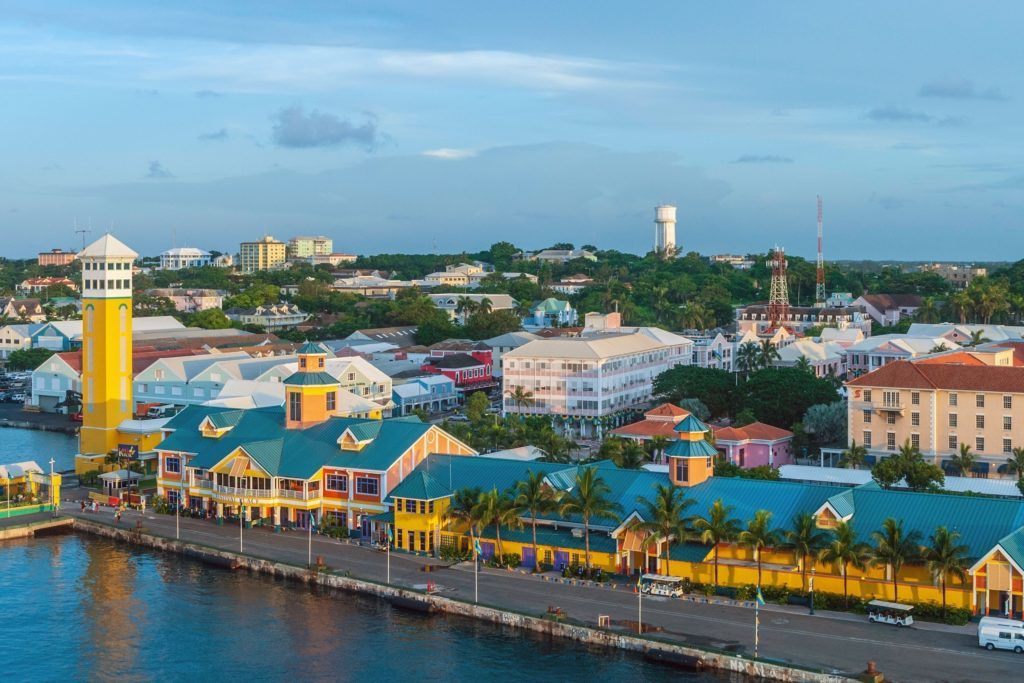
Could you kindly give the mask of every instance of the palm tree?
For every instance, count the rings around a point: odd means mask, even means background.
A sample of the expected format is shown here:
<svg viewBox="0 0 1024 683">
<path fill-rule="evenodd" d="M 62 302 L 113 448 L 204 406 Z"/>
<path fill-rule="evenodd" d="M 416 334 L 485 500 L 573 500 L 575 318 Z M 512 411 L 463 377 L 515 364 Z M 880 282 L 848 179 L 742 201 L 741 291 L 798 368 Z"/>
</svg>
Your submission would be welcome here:
<svg viewBox="0 0 1024 683">
<path fill-rule="evenodd" d="M 918 322 L 927 323 L 934 323 L 938 321 L 939 315 L 938 307 L 934 298 L 930 297 L 925 297 L 915 313 L 915 318 Z"/>
<path fill-rule="evenodd" d="M 681 317 L 684 328 L 691 329 L 702 330 L 709 327 L 709 323 L 713 318 L 707 308 L 701 303 L 697 301 L 691 301 L 685 305 Z"/>
<path fill-rule="evenodd" d="M 662 459 L 664 451 L 671 442 L 671 440 L 666 437 L 658 435 L 651 438 L 648 443 L 652 460 L 656 462 Z"/>
<path fill-rule="evenodd" d="M 523 318 L 532 317 L 533 313 L 533 309 L 530 305 L 525 302 L 517 302 L 513 309 L 515 313 L 518 317 Z"/>
<path fill-rule="evenodd" d="M 892 517 L 885 519 L 880 530 L 872 533 L 872 538 L 876 544 L 872 554 L 874 565 L 885 566 L 891 571 L 894 590 L 894 601 L 898 601 L 898 579 L 900 570 L 907 562 L 917 559 L 920 555 L 920 549 L 919 542 L 921 535 L 919 531 L 905 532 L 902 520 L 898 521 Z"/>
<path fill-rule="evenodd" d="M 558 500 L 556 493 L 545 481 L 545 473 L 528 471 L 526 478 L 516 483 L 514 505 L 518 516 L 529 515 L 532 531 L 532 540 L 534 560 L 534 568 L 536 572 L 538 556 L 537 533 L 537 516 L 552 512 L 557 508 Z"/>
<path fill-rule="evenodd" d="M 1019 478 L 1024 477 L 1024 447 L 1014 447 L 1012 450 L 1012 455 L 1006 461 L 1006 469 L 1007 473 L 1012 474 L 1016 473 Z"/>
<path fill-rule="evenodd" d="M 818 560 L 823 563 L 832 565 L 838 568 L 843 578 L 844 604 L 848 607 L 848 591 L 847 587 L 848 571 L 850 566 L 863 571 L 866 567 L 871 557 L 871 550 L 868 544 L 857 542 L 857 535 L 851 522 L 840 521 L 836 524 L 831 540 L 819 551 Z"/>
<path fill-rule="evenodd" d="M 814 370 L 809 360 L 806 356 L 800 356 L 794 364 L 794 368 L 805 372 L 813 374 Z"/>
<path fill-rule="evenodd" d="M 715 586 L 718 587 L 719 573 L 719 544 L 733 540 L 738 536 L 740 523 L 737 519 L 729 517 L 734 506 L 725 506 L 722 500 L 718 499 L 710 506 L 707 517 L 695 516 L 692 521 L 694 529 L 698 532 L 700 540 L 706 544 L 713 544 Z"/>
<path fill-rule="evenodd" d="M 491 299 L 487 297 L 482 297 L 476 306 L 476 312 L 486 315 L 492 312 L 493 308 L 493 303 Z"/>
<path fill-rule="evenodd" d="M 984 336 L 984 330 L 980 329 L 970 331 L 970 339 L 965 346 L 974 347 L 991 340 Z"/>
<path fill-rule="evenodd" d="M 746 376 L 758 368 L 760 361 L 760 351 L 758 346 L 755 342 L 749 341 L 740 345 L 736 353 L 736 360 L 738 369 Z"/>
<path fill-rule="evenodd" d="M 668 484 L 657 484 L 655 491 L 655 497 L 653 501 L 642 496 L 638 497 L 638 502 L 644 506 L 644 522 L 638 524 L 637 528 L 648 533 L 641 547 L 646 551 L 651 544 L 664 543 L 664 557 L 666 564 L 665 574 L 671 577 L 670 550 L 673 541 L 678 542 L 684 541 L 688 535 L 687 519 L 683 514 L 696 501 L 686 497 L 683 489 Z"/>
<path fill-rule="evenodd" d="M 512 499 L 504 492 L 499 492 L 495 487 L 479 496 L 478 504 L 473 508 L 482 532 L 484 527 L 494 524 L 498 556 L 504 555 L 501 537 L 501 526 L 516 526 L 519 521 Z"/>
<path fill-rule="evenodd" d="M 761 586 L 762 568 L 762 562 L 761 553 L 764 548 L 771 548 L 777 546 L 779 542 L 779 537 L 776 530 L 771 529 L 772 512 L 764 509 L 755 511 L 754 517 L 748 523 L 746 529 L 740 532 L 738 539 L 740 544 L 752 549 L 757 565 L 757 585 Z"/>
<path fill-rule="evenodd" d="M 470 536 L 471 545 L 476 536 L 476 528 L 479 521 L 475 510 L 483 491 L 479 488 L 470 488 L 466 487 L 455 491 L 449 506 L 445 513 L 445 519 L 447 523 L 462 523 L 467 525 Z"/>
<path fill-rule="evenodd" d="M 971 447 L 965 443 L 960 443 L 958 452 L 951 457 L 951 464 L 960 476 L 970 476 L 973 466 L 977 459 L 975 454 L 971 452 Z"/>
<path fill-rule="evenodd" d="M 774 362 L 781 359 L 777 348 L 769 339 L 762 340 L 758 348 L 758 357 L 759 363 L 762 368 L 768 368 L 772 366 Z"/>
<path fill-rule="evenodd" d="M 798 559 L 801 572 L 803 589 L 807 591 L 807 560 L 809 556 L 815 556 L 827 541 L 827 535 L 818 529 L 814 515 L 808 511 L 795 514 L 792 521 L 792 528 L 785 532 L 786 545 L 792 550 Z"/>
<path fill-rule="evenodd" d="M 597 473 L 596 468 L 590 467 L 578 470 L 573 487 L 563 497 L 560 509 L 562 515 L 579 515 L 582 519 L 584 529 L 585 549 L 585 563 L 588 576 L 591 568 L 590 557 L 589 529 L 592 518 L 602 518 L 617 521 L 622 510 L 621 506 L 610 498 L 611 489 Z"/>
<path fill-rule="evenodd" d="M 961 325 L 966 323 L 968 311 L 970 310 L 971 304 L 970 298 L 965 291 L 959 291 L 948 296 L 947 304 L 951 313 L 956 317 Z"/>
<path fill-rule="evenodd" d="M 476 302 L 475 302 L 467 296 L 460 296 L 455 309 L 456 313 L 460 318 L 464 318 L 476 311 L 478 306 Z"/>
<path fill-rule="evenodd" d="M 846 468 L 860 469 L 864 463 L 868 453 L 867 449 L 862 445 L 858 445 L 854 439 L 849 448 L 842 453 L 840 465 Z"/>
<path fill-rule="evenodd" d="M 929 353 L 939 353 L 951 350 L 944 341 L 934 346 L 930 349 Z"/>
<path fill-rule="evenodd" d="M 535 401 L 533 393 L 522 386 L 517 385 L 510 388 L 507 392 L 516 408 L 520 410 L 534 405 Z"/>
<path fill-rule="evenodd" d="M 618 467 L 625 469 L 639 469 L 643 463 L 646 457 L 646 452 L 643 447 L 638 441 L 631 439 L 627 439 L 622 445 L 618 452 L 617 457 L 613 455 L 612 459 Z"/>
<path fill-rule="evenodd" d="M 934 581 L 941 584 L 943 616 L 947 609 L 946 595 L 947 579 L 956 578 L 962 582 L 966 580 L 967 554 L 970 548 L 966 545 L 957 543 L 961 534 L 956 530 L 951 531 L 945 526 L 938 526 L 930 537 L 930 545 L 924 549 L 924 558 L 928 569 Z"/>
</svg>

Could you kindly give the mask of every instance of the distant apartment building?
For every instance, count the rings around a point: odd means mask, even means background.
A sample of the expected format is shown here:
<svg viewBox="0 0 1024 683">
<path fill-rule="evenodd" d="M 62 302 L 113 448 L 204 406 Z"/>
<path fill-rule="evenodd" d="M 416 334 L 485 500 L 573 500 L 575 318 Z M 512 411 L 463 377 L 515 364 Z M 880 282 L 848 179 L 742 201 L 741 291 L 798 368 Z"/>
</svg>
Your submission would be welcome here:
<svg viewBox="0 0 1024 683">
<path fill-rule="evenodd" d="M 37 262 L 38 266 L 65 266 L 71 264 L 77 257 L 76 252 L 68 252 L 58 248 L 45 252 L 38 253 Z"/>
<path fill-rule="evenodd" d="M 599 334 L 584 338 L 557 338 L 532 341 L 504 354 L 502 360 L 503 414 L 540 415 L 550 417 L 555 425 L 569 434 L 600 439 L 605 431 L 629 421 L 637 411 L 645 409 L 651 399 L 654 378 L 669 368 L 669 352 L 664 344 L 641 332 L 624 334 Z M 515 397 L 518 390 L 528 393 L 529 401 L 517 402 Z"/>
<path fill-rule="evenodd" d="M 957 345 L 965 345 L 974 343 L 973 335 L 980 333 L 982 339 L 991 342 L 1016 341 L 1024 340 L 1024 326 L 969 324 L 941 323 L 932 324 L 926 323 L 912 323 L 908 331 L 908 335 L 915 336 L 941 337 L 945 340 Z"/>
<path fill-rule="evenodd" d="M 18 293 L 24 295 L 29 295 L 43 293 L 53 287 L 64 287 L 72 291 L 77 291 L 78 287 L 77 283 L 70 279 L 62 277 L 38 277 L 34 278 L 28 278 L 17 284 L 15 288 Z"/>
<path fill-rule="evenodd" d="M 393 384 L 392 399 L 395 404 L 393 414 L 398 416 L 411 415 L 413 411 L 420 410 L 429 414 L 446 411 L 456 406 L 459 400 L 455 381 L 449 377 L 441 374 L 413 378 Z"/>
<path fill-rule="evenodd" d="M 717 254 L 709 257 L 710 263 L 717 263 L 726 264 L 740 270 L 748 270 L 753 267 L 754 261 L 744 256 L 733 254 Z"/>
<path fill-rule="evenodd" d="M 328 256 L 333 254 L 333 239 L 323 236 L 297 236 L 289 239 L 286 250 L 287 259 L 292 260 L 310 259 L 315 256 Z"/>
<path fill-rule="evenodd" d="M 845 348 L 836 342 L 820 341 L 806 338 L 796 340 L 789 344 L 778 348 L 779 358 L 774 361 L 773 366 L 778 367 L 795 367 L 802 359 L 806 359 L 808 366 L 815 376 L 821 378 L 832 376 L 839 378 L 843 377 L 847 374 Z"/>
<path fill-rule="evenodd" d="M 351 263 L 355 262 L 358 258 L 356 254 L 346 253 L 334 253 L 326 254 L 314 254 L 308 259 L 312 266 L 325 265 L 337 266 L 343 264 Z"/>
<path fill-rule="evenodd" d="M 280 268 L 285 265 L 287 258 L 287 245 L 270 236 L 266 236 L 256 242 L 244 242 L 240 243 L 239 260 L 239 269 L 244 273 L 249 273 Z"/>
<path fill-rule="evenodd" d="M 868 336 L 871 332 L 871 319 L 857 307 L 844 307 L 840 308 L 822 307 L 791 306 L 788 314 L 780 323 L 790 331 L 799 333 L 809 328 L 820 326 L 833 327 L 840 329 L 859 328 Z M 741 333 L 752 331 L 757 334 L 763 334 L 771 325 L 767 304 L 754 304 L 736 310 L 737 329 Z"/>
<path fill-rule="evenodd" d="M 576 295 L 583 291 L 583 289 L 594 284 L 593 279 L 584 274 L 577 273 L 573 275 L 564 277 L 561 281 L 554 283 L 549 286 L 551 290 L 564 295 Z"/>
<path fill-rule="evenodd" d="M 226 292 L 219 290 L 205 289 L 166 288 L 146 290 L 146 294 L 152 297 L 166 298 L 171 301 L 177 311 L 190 313 L 205 310 L 222 308 L 223 302 Z"/>
<path fill-rule="evenodd" d="M 864 294 L 853 301 L 852 306 L 861 307 L 877 324 L 885 326 L 893 326 L 899 323 L 903 318 L 911 318 L 921 306 L 923 300 L 920 295 L 912 294 Z"/>
<path fill-rule="evenodd" d="M 523 319 L 524 327 L 535 328 L 558 327 L 574 327 L 578 321 L 578 315 L 576 310 L 569 302 L 553 298 L 548 298 L 533 305 L 528 316 Z"/>
<path fill-rule="evenodd" d="M 848 381 L 848 438 L 869 449 L 870 465 L 879 457 L 890 456 L 906 443 L 917 447 L 925 457 L 949 470 L 951 456 L 958 453 L 963 443 L 978 457 L 972 476 L 984 477 L 1005 472 L 1005 462 L 1015 447 L 1024 446 L 1021 428 L 1024 424 L 1024 368 L 1018 365 L 1023 344 L 1011 344 L 1007 347 L 959 350 L 920 359 L 895 361 L 869 373 Z"/>
<path fill-rule="evenodd" d="M 424 287 L 439 287 L 443 286 L 469 288 L 472 275 L 484 275 L 485 271 L 482 266 L 475 264 L 462 263 L 457 265 L 447 265 L 445 270 L 427 274 L 424 278 Z"/>
<path fill-rule="evenodd" d="M 506 294 L 465 294 L 453 293 L 435 294 L 427 294 L 436 307 L 447 312 L 452 320 L 463 324 L 471 313 L 483 304 L 486 299 L 491 311 L 512 310 L 516 308 L 517 302 L 510 296 Z"/>
<path fill-rule="evenodd" d="M 869 337 L 846 347 L 846 365 L 850 376 L 858 376 L 878 369 L 894 361 L 913 359 L 943 350 L 958 350 L 958 345 L 939 336 L 917 336 L 910 334 L 889 334 Z"/>
<path fill-rule="evenodd" d="M 374 270 L 374 274 L 361 274 L 348 277 L 339 277 L 335 279 L 331 287 L 334 291 L 364 296 L 370 298 L 381 298 L 394 299 L 397 293 L 415 286 L 413 282 L 409 281 L 384 278 Z"/>
<path fill-rule="evenodd" d="M 963 289 L 970 285 L 974 278 L 987 275 L 987 269 L 983 267 L 976 267 L 972 265 L 943 263 L 932 263 L 922 265 L 919 269 L 923 272 L 928 272 L 935 273 L 939 275 L 956 289 Z"/>
<path fill-rule="evenodd" d="M 597 261 L 597 257 L 595 253 L 585 249 L 546 249 L 535 253 L 525 255 L 526 260 L 563 264 L 576 259 L 583 259 L 591 261 Z"/>
<path fill-rule="evenodd" d="M 275 304 L 259 306 L 250 309 L 238 308 L 232 308 L 225 311 L 227 317 L 244 325 L 256 325 L 267 331 L 273 331 L 293 327 L 304 322 L 309 318 L 308 314 L 300 310 L 296 305 L 284 302 Z"/>
<path fill-rule="evenodd" d="M 200 268 L 212 265 L 213 256 L 209 252 L 193 247 L 176 247 L 160 253 L 160 262 L 159 269 L 164 270 L 179 270 L 189 268 Z"/>
</svg>

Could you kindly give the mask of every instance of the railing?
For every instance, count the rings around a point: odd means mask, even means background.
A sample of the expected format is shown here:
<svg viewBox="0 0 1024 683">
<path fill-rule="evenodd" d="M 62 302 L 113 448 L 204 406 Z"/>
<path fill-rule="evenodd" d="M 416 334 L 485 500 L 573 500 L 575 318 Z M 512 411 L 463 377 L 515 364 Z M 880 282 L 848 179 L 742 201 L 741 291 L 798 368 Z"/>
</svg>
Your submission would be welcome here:
<svg viewBox="0 0 1024 683">
<path fill-rule="evenodd" d="M 299 491 L 283 489 L 278 489 L 278 496 L 284 498 L 288 498 L 300 500 L 307 500 L 313 498 L 319 497 L 319 491 L 311 491 L 307 493 L 300 490 Z"/>
<path fill-rule="evenodd" d="M 210 479 L 195 477 L 190 485 L 194 488 L 205 489 L 213 489 L 213 481 Z"/>
<path fill-rule="evenodd" d="M 245 497 L 268 498 L 275 496 L 271 489 L 252 489 L 217 485 L 214 490 L 218 493 Z"/>
</svg>

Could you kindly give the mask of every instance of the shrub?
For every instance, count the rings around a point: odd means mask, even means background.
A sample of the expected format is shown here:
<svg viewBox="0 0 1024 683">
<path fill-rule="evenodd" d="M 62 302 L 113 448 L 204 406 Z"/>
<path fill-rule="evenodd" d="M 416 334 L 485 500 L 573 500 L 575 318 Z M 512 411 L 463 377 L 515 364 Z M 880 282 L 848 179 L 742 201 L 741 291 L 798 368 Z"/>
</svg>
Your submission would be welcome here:
<svg viewBox="0 0 1024 683">
<path fill-rule="evenodd" d="M 168 514 L 171 512 L 171 508 L 164 496 L 160 495 L 154 495 L 150 501 L 150 505 L 153 511 L 158 514 Z"/>
<path fill-rule="evenodd" d="M 445 561 L 457 562 L 469 560 L 471 556 L 470 552 L 468 550 L 464 551 L 455 546 L 442 546 L 439 551 L 439 558 Z"/>
<path fill-rule="evenodd" d="M 79 475 L 79 481 L 81 485 L 90 488 L 95 487 L 98 485 L 100 470 L 90 470 Z"/>
<path fill-rule="evenodd" d="M 320 533 L 335 539 L 341 539 L 348 538 L 350 534 L 347 527 L 335 524 L 323 524 L 320 529 Z"/>
</svg>

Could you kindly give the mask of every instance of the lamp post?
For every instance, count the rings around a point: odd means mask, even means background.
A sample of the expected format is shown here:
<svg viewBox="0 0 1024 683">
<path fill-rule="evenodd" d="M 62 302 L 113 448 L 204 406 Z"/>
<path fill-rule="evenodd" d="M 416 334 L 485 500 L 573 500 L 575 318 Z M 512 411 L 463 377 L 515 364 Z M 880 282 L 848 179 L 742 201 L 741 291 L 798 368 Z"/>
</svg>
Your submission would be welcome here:
<svg viewBox="0 0 1024 683">
<path fill-rule="evenodd" d="M 244 553 L 243 536 L 245 509 L 243 498 L 240 495 L 239 502 L 239 543 L 240 553 Z"/>
<path fill-rule="evenodd" d="M 55 461 L 52 457 L 49 462 L 50 466 L 50 494 L 51 516 L 56 518 L 57 512 L 55 504 L 54 485 L 54 467 Z"/>
<path fill-rule="evenodd" d="M 814 602 L 814 590 L 815 570 L 815 566 L 816 565 L 812 564 L 811 571 L 809 586 L 809 612 L 810 616 L 815 614 Z"/>
</svg>

